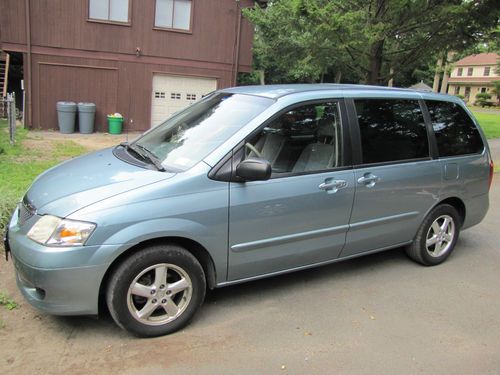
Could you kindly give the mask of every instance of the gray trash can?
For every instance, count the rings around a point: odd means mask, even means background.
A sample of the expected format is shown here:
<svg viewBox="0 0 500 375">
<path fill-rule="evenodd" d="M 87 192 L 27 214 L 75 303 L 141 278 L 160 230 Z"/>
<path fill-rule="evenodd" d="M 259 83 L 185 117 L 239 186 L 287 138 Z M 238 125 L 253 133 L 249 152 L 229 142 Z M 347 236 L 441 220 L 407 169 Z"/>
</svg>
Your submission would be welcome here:
<svg viewBox="0 0 500 375">
<path fill-rule="evenodd" d="M 75 128 L 75 120 L 77 107 L 76 103 L 72 102 L 57 102 L 58 123 L 60 132 L 65 134 L 69 134 L 74 132 Z"/>
<path fill-rule="evenodd" d="M 78 105 L 78 113 L 79 127 L 80 133 L 85 134 L 89 134 L 94 132 L 95 113 L 96 109 L 96 105 L 93 103 L 89 103 L 80 102 Z"/>
</svg>

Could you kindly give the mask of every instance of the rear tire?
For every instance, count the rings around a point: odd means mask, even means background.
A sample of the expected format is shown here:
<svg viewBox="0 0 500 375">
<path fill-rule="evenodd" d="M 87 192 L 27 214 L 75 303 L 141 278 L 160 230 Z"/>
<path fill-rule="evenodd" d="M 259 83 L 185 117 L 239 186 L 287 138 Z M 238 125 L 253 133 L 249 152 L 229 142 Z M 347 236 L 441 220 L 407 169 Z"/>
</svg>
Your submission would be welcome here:
<svg viewBox="0 0 500 375">
<path fill-rule="evenodd" d="M 459 235 L 461 221 L 458 212 L 453 206 L 446 204 L 441 204 L 433 209 L 427 216 L 422 223 L 418 231 L 412 244 L 406 247 L 406 252 L 409 257 L 417 262 L 427 266 L 433 266 L 444 262 L 454 249 L 457 240 Z"/>
<path fill-rule="evenodd" d="M 113 273 L 107 286 L 106 300 L 109 311 L 115 322 L 122 328 L 138 336 L 145 337 L 152 337 L 164 335 L 177 331 L 188 323 L 204 300 L 206 289 L 205 275 L 202 267 L 195 257 L 185 249 L 176 245 L 157 245 L 140 250 L 124 260 Z"/>
</svg>

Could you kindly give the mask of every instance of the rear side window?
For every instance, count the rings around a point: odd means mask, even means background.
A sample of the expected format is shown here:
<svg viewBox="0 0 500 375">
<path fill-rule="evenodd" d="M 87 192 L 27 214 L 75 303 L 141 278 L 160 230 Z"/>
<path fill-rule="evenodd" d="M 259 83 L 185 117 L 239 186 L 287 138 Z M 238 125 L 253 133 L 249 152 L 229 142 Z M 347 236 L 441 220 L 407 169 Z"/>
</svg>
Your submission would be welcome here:
<svg viewBox="0 0 500 375">
<path fill-rule="evenodd" d="M 396 161 L 429 157 L 429 150 L 426 126 L 418 100 L 384 99 L 362 99 L 355 102 L 361 137 L 362 149 L 362 164 Z"/>
<path fill-rule="evenodd" d="M 426 101 L 437 142 L 439 155 L 443 157 L 469 154 L 480 153 L 484 148 L 479 132 L 472 120 L 461 106 L 455 103 L 450 102 L 432 101 Z"/>
</svg>

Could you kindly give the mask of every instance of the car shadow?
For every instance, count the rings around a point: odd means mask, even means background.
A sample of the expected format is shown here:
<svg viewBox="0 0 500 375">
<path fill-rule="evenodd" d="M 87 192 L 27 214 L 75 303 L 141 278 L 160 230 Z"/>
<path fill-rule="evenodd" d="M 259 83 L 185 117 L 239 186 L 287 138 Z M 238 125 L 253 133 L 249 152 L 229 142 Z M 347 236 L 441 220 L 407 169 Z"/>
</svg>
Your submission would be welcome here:
<svg viewBox="0 0 500 375">
<path fill-rule="evenodd" d="M 403 248 L 397 248 L 326 265 L 248 282 L 208 291 L 205 301 L 205 307 L 195 317 L 193 323 L 201 325 L 205 314 L 217 314 L 217 310 L 235 305 L 241 306 L 247 304 L 251 306 L 260 298 L 276 295 L 278 290 L 281 296 L 294 292 L 305 284 L 312 288 L 324 285 L 332 285 L 341 280 L 349 282 L 349 279 L 354 278 L 358 279 L 375 271 L 380 272 L 392 269 L 397 266 L 414 268 L 423 266 L 411 261 L 406 255 Z M 84 330 L 89 334 L 103 336 L 111 338 L 129 338 L 133 337 L 117 327 L 114 323 L 105 304 L 101 304 L 98 318 L 94 317 L 54 316 L 46 317 L 53 320 L 59 328 L 69 332 L 80 332 Z M 453 258 L 460 258 L 465 255 L 465 251 L 454 251 Z M 467 241 L 460 239 L 457 244 L 458 250 L 466 245 Z M 211 311 L 207 312 L 207 304 Z"/>
<path fill-rule="evenodd" d="M 306 283 L 311 286 L 326 283 L 333 283 L 337 280 L 344 278 L 354 277 L 358 278 L 362 274 L 371 272 L 375 269 L 379 269 L 385 267 L 391 267 L 397 264 L 406 263 L 413 264 L 404 253 L 404 248 L 398 248 L 388 251 L 384 251 L 347 260 L 336 262 L 322 266 L 265 278 L 249 282 L 234 285 L 210 291 L 207 295 L 206 301 L 209 303 L 213 301 L 220 303 L 233 299 L 235 295 L 240 299 L 246 299 L 268 293 L 272 294 L 279 290 L 283 293 L 287 293 L 290 290 L 295 290 L 300 286 Z"/>
</svg>

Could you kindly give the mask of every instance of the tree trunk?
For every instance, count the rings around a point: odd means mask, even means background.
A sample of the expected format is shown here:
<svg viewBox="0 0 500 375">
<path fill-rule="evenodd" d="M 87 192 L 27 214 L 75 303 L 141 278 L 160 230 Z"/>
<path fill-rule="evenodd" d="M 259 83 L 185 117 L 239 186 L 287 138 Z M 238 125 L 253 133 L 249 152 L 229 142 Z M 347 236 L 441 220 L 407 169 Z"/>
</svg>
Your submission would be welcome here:
<svg viewBox="0 0 500 375">
<path fill-rule="evenodd" d="M 337 70 L 336 72 L 335 79 L 335 83 L 340 83 L 341 81 L 342 76 L 342 72 L 341 70 Z"/>
<path fill-rule="evenodd" d="M 442 58 L 439 58 L 437 62 L 436 67 L 433 85 L 433 92 L 439 92 L 439 87 L 441 71 L 443 60 Z"/>
<path fill-rule="evenodd" d="M 445 66 L 444 74 L 443 72 L 443 77 L 441 85 L 440 93 L 445 94 L 447 93 L 449 75 L 447 71 L 448 67 L 447 63 Z"/>
<path fill-rule="evenodd" d="M 394 70 L 391 66 L 390 71 L 390 78 L 388 82 L 388 87 L 393 87 L 394 81 L 394 77 L 393 79 L 394 74 Z"/>
<path fill-rule="evenodd" d="M 384 39 L 376 42 L 371 46 L 370 51 L 369 71 L 367 77 L 367 84 L 371 85 L 375 85 L 380 84 L 380 74 L 382 66 L 382 59 L 383 53 Z"/>
<path fill-rule="evenodd" d="M 260 85 L 265 85 L 265 74 L 264 70 L 259 70 L 259 75 Z"/>
<path fill-rule="evenodd" d="M 443 77 L 443 81 L 442 81 L 440 93 L 445 94 L 447 93 L 448 87 L 449 74 L 450 66 L 450 61 L 452 60 L 454 53 L 452 52 L 448 52 L 446 57 L 446 61 L 444 69 Z"/>
</svg>

